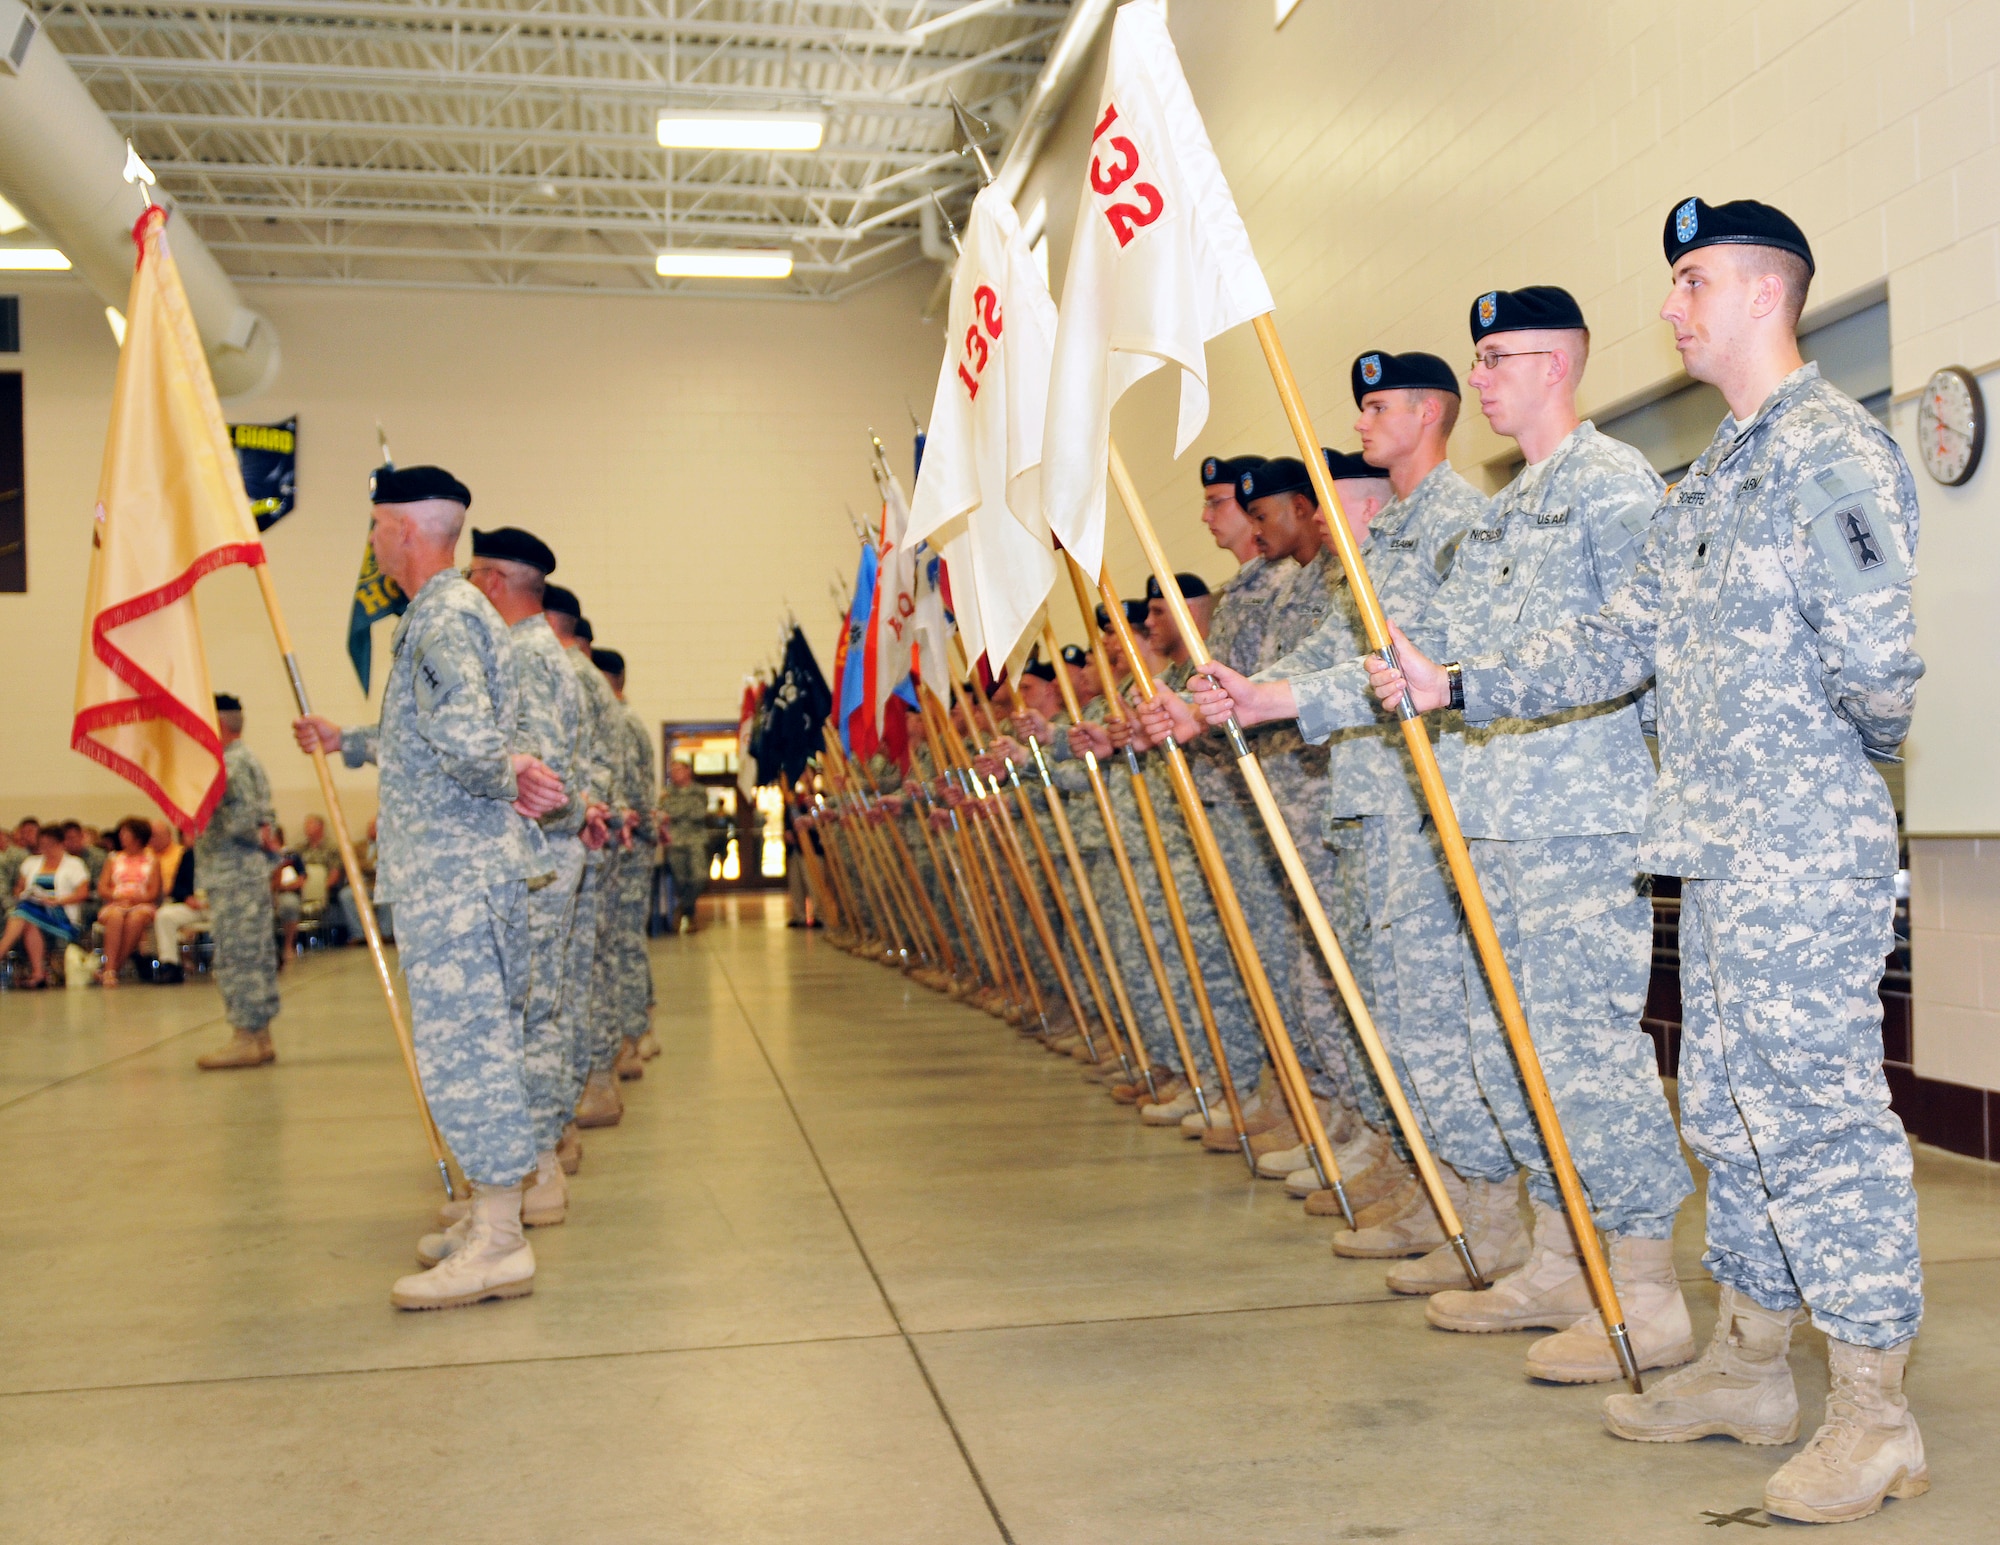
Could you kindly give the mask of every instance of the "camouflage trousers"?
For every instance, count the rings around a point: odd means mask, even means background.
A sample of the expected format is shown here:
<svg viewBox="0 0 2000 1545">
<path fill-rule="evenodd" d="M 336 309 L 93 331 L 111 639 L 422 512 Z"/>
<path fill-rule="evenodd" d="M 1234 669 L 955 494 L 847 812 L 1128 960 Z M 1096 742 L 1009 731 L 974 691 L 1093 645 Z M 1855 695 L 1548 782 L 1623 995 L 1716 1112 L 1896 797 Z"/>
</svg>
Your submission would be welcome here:
<svg viewBox="0 0 2000 1545">
<path fill-rule="evenodd" d="M 623 871 L 633 859 L 614 843 L 601 853 L 594 951 L 589 981 L 588 1070 L 591 1074 L 611 1071 L 620 1045 L 617 999 L 619 980 L 618 938 Z"/>
<path fill-rule="evenodd" d="M 1474 838 L 1470 848 L 1555 1106 L 1596 1221 L 1602 1229 L 1655 1239 L 1670 1238 L 1676 1211 L 1693 1189 L 1657 1069 L 1655 1045 L 1639 1025 L 1650 973 L 1652 927 L 1650 895 L 1640 887 L 1635 834 L 1602 834 L 1515 842 Z M 1530 1193 L 1549 1206 L 1561 1206 L 1552 1170 L 1476 954 L 1468 942 L 1464 951 L 1472 1056 L 1479 1083 L 1516 1164 L 1529 1170 Z"/>
<path fill-rule="evenodd" d="M 698 837 L 670 843 L 666 849 L 666 860 L 673 882 L 675 920 L 692 914 L 696 903 L 709 878 L 709 866 L 705 845 Z"/>
<path fill-rule="evenodd" d="M 1307 1033 L 1297 986 L 1300 924 L 1296 901 L 1247 790 L 1238 786 L 1208 809 L 1211 823 L 1266 974 L 1296 1051 L 1307 1064 L 1317 1063 L 1317 1054 Z"/>
<path fill-rule="evenodd" d="M 572 910 L 558 1012 L 561 1039 L 571 1059 L 568 1078 L 560 1102 L 567 1123 L 579 1099 L 594 1059 L 594 982 L 600 912 L 606 869 L 612 860 L 607 850 L 586 851 Z"/>
<path fill-rule="evenodd" d="M 1107 911 L 1107 918 L 1119 918 L 1119 927 L 1112 929 L 1114 948 L 1126 965 L 1126 978 L 1152 1059 L 1169 1070 L 1182 1071 L 1182 1057 L 1172 1035 L 1165 998 L 1148 960 L 1140 934 L 1141 926 L 1149 933 L 1160 958 L 1170 995 L 1191 1049 L 1198 1047 L 1204 1036 L 1182 959 L 1166 907 L 1159 869 L 1152 854 L 1126 769 L 1107 769 L 1119 829 L 1138 889 L 1143 915 L 1134 912 L 1113 859 L 1107 854 L 1117 901 Z"/>
<path fill-rule="evenodd" d="M 1892 946 L 1893 881 L 1885 877 L 1773 882 L 1685 881 L 1681 915 L 1682 1043 L 1679 1078 L 1683 1134 L 1708 1169 L 1706 1265 L 1715 1278 L 1774 1310 L 1805 1304 L 1823 1333 L 1850 1343 L 1886 1349 L 1916 1335 L 1923 1305 L 1912 1153 L 1883 1076 L 1879 985 L 1885 957 Z"/>
<path fill-rule="evenodd" d="M 577 1058 L 573 1038 L 574 1021 L 563 1013 L 578 896 L 585 872 L 586 849 L 575 836 L 547 835 L 547 852 L 556 874 L 548 884 L 528 893 L 532 975 L 524 1017 L 523 1044 L 527 1099 L 537 1152 L 553 1151 L 572 1115 L 579 1092 L 573 1081 Z"/>
<path fill-rule="evenodd" d="M 612 958 L 614 975 L 611 999 L 612 1027 L 612 1054 L 615 1060 L 618 1041 L 641 1039 L 647 1028 L 647 1009 L 653 1000 L 650 959 L 647 947 L 646 924 L 653 876 L 649 850 L 621 854 L 615 900 L 608 896 L 599 905 L 608 905 L 614 920 Z"/>
<path fill-rule="evenodd" d="M 1371 925 L 1370 873 L 1359 823 L 1329 823 L 1322 841 L 1316 823 L 1301 829 L 1299 841 L 1328 917 L 1378 1037 L 1388 1044 L 1393 1038 L 1396 984 L 1385 941 Z M 1396 1128 L 1374 1070 L 1314 936 L 1301 917 L 1300 954 L 1296 972 L 1308 995 L 1306 1023 L 1321 1057 L 1321 1085 L 1377 1130 L 1395 1135 Z"/>
<path fill-rule="evenodd" d="M 1248 1100 L 1265 1059 L 1265 1047 L 1252 1007 L 1207 880 L 1183 820 L 1178 818 L 1177 801 L 1163 791 L 1154 801 L 1160 810 L 1163 839 L 1176 889 L 1182 903 L 1230 1078 L 1242 1098 Z M 1212 1107 L 1219 1107 L 1222 1099 L 1203 1028 L 1195 1042 L 1208 1083 Z M 1193 1040 L 1201 1023 L 1196 1012 L 1191 1011 L 1188 1023 Z"/>
<path fill-rule="evenodd" d="M 426 1094 L 439 1129 L 469 1180 L 488 1185 L 510 1185 L 535 1168 L 537 1147 L 528 1109 L 523 1044 L 532 950 L 528 895 L 524 881 L 510 881 L 490 888 L 394 897 L 400 963 L 408 985 L 414 1045 Z"/>
<path fill-rule="evenodd" d="M 237 1030 L 264 1031 L 280 1010 L 275 923 L 269 866 L 261 852 L 252 852 L 246 862 L 221 863 L 204 861 L 200 877 L 206 890 L 214 949 L 213 972 L 229 1024 Z"/>
</svg>

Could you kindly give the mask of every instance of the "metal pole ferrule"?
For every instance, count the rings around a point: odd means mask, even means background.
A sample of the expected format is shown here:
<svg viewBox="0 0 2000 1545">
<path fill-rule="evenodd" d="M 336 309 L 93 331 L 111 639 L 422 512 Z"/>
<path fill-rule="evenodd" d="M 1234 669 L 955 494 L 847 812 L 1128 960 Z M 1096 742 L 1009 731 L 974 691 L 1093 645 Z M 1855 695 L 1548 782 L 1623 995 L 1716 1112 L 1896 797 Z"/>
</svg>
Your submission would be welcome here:
<svg viewBox="0 0 2000 1545">
<path fill-rule="evenodd" d="M 1621 1322 L 1610 1328 L 1609 1335 L 1614 1350 L 1624 1374 L 1635 1394 L 1644 1394 L 1644 1387 L 1631 1345 L 1626 1325 Z"/>
<path fill-rule="evenodd" d="M 1451 1237 L 1449 1243 L 1467 1277 L 1472 1290 L 1479 1291 L 1486 1289 L 1489 1285 L 1474 1260 L 1465 1236 L 1462 1232 Z"/>
</svg>

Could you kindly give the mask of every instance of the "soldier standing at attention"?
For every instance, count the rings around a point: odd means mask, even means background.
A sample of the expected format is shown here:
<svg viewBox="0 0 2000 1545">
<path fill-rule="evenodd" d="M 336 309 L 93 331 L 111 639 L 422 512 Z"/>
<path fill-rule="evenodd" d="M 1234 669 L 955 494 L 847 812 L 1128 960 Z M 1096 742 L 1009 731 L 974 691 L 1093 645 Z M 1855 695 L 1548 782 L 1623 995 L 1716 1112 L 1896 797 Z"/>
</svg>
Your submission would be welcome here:
<svg viewBox="0 0 2000 1545">
<path fill-rule="evenodd" d="M 275 819 L 268 778 L 260 762 L 241 739 L 244 719 L 240 700 L 228 694 L 215 695 L 225 779 L 224 794 L 196 844 L 197 868 L 207 895 L 214 949 L 214 975 L 233 1034 L 226 1045 L 197 1059 L 198 1068 L 216 1070 L 255 1066 L 277 1059 L 268 1026 L 279 1010 L 274 910 L 265 840 Z"/>
<path fill-rule="evenodd" d="M 1671 1257 L 1674 1216 L 1692 1189 L 1641 1015 L 1651 967 L 1652 911 L 1638 850 L 1655 776 L 1637 688 L 1591 713 L 1505 715 L 1468 731 L 1458 765 L 1457 810 L 1595 1219 L 1609 1237 L 1609 1263 L 1641 1368 L 1674 1366 L 1695 1356 L 1692 1328 Z M 1579 419 L 1574 400 L 1589 348 L 1583 315 L 1566 290 L 1534 287 L 1478 296 L 1469 316 L 1476 357 L 1468 379 L 1494 429 L 1517 440 L 1527 464 L 1472 526 L 1423 617 L 1420 635 L 1455 650 L 1503 647 L 1538 630 L 1596 612 L 1630 575 L 1658 505 L 1662 483 L 1638 452 Z M 1468 950 L 1464 966 L 1474 1067 L 1509 1154 L 1480 1179 L 1466 1225 L 1476 1260 L 1520 1265 L 1478 1293 L 1447 1272 L 1448 1248 L 1392 1275 L 1398 1291 L 1432 1294 L 1426 1316 L 1438 1328 L 1473 1333 L 1553 1328 L 1528 1349 L 1529 1376 L 1563 1383 L 1612 1382 L 1621 1372 L 1589 1293 L 1551 1168 L 1478 959 Z M 1321 730 L 1379 724 L 1362 658 L 1290 681 L 1256 685 L 1223 670 L 1196 698 L 1251 723 L 1294 715 L 1315 700 Z M 1528 1169 L 1534 1230 L 1523 1240 L 1509 1165 Z"/>
<path fill-rule="evenodd" d="M 1690 198 L 1668 214 L 1663 240 L 1673 279 L 1663 310 L 1690 377 L 1716 385 L 1731 410 L 1667 501 L 1632 579 L 1599 610 L 1440 669 L 1419 653 L 1403 656 L 1413 700 L 1424 710 L 1462 704 L 1469 724 L 1602 702 L 1656 682 L 1661 778 L 1640 857 L 1654 871 L 1683 876 L 1681 1130 L 1709 1171 L 1707 1265 L 1722 1289 L 1711 1346 L 1693 1367 L 1605 1404 L 1609 1430 L 1634 1441 L 1688 1441 L 1717 1433 L 1760 1445 L 1793 1442 L 1800 1414 L 1786 1351 L 1804 1313 L 1826 1334 L 1832 1387 L 1815 1437 L 1766 1483 L 1765 1511 L 1802 1522 L 1851 1521 L 1929 1489 L 1924 1447 L 1901 1382 L 1923 1309 L 1912 1157 L 1882 1072 L 1878 984 L 1891 943 L 1898 833 L 1888 789 L 1869 762 L 1893 760 L 1911 722 L 1919 660 L 1910 601 L 1919 512 L 1912 473 L 1890 433 L 1800 357 L 1795 331 L 1814 268 L 1806 237 L 1782 212 L 1748 200 L 1712 207 Z M 1401 700 L 1402 675 L 1375 671 L 1385 703 Z"/>
<path fill-rule="evenodd" d="M 301 717 L 293 727 L 302 747 L 340 748 L 349 766 L 380 765 L 380 894 L 394 903 L 401 965 L 409 988 L 415 1049 L 433 1114 L 474 1189 L 464 1242 L 438 1265 L 395 1282 L 391 1303 L 406 1309 L 448 1308 L 531 1293 L 536 1262 L 522 1231 L 523 1180 L 536 1171 L 536 1146 L 528 1109 L 522 1039 L 531 960 L 527 881 L 540 869 L 531 824 L 566 798 L 560 779 L 534 756 L 512 750 L 520 709 L 507 625 L 455 568 L 455 548 L 472 495 L 442 468 L 416 467 L 375 473 L 370 537 L 379 567 L 412 598 L 397 628 L 380 725 L 346 731 L 319 716 Z"/>
<path fill-rule="evenodd" d="M 707 795 L 694 777 L 691 765 L 676 759 L 668 765 L 668 784 L 661 801 L 661 809 L 666 819 L 666 857 L 674 880 L 674 928 L 685 926 L 690 933 L 696 928 L 695 905 L 708 877 L 707 832 Z"/>
<path fill-rule="evenodd" d="M 622 831 L 625 847 L 617 863 L 618 880 L 611 924 L 610 978 L 607 999 L 612 1013 L 608 1036 L 615 1051 L 614 1070 L 621 1081 L 643 1078 L 643 1059 L 639 1050 L 653 996 L 645 928 L 657 845 L 655 767 L 651 738 L 642 721 L 623 703 L 627 663 L 617 650 L 593 650 L 592 661 L 608 684 L 617 703 L 616 728 L 622 753 L 617 758 L 618 782 L 613 793 L 623 819 Z"/>
</svg>

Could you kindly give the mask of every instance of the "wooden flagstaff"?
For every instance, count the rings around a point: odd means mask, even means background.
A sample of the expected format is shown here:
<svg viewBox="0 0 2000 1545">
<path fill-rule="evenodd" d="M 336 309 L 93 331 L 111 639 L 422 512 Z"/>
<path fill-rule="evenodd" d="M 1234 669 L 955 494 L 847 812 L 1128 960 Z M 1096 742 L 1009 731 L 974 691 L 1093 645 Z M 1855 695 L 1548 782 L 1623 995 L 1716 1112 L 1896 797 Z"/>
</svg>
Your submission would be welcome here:
<svg viewBox="0 0 2000 1545">
<path fill-rule="evenodd" d="M 1184 1023 L 1131 860 L 1094 752 L 1086 750 L 1082 758 L 1111 840 L 1111 849 L 1149 968 L 1155 980 L 1185 1078 L 1207 1123 L 1207 1102 Z M 1074 723 L 1081 720 L 1081 709 L 1063 663 L 1053 627 L 1044 619 L 1043 643 L 1054 665 L 1059 691 Z M 1126 722 L 1126 712 L 1100 641 L 1093 632 L 1093 650 L 1109 715 L 1116 722 Z M 1157 826 L 1146 827 L 1163 894 L 1173 896 L 1169 904 L 1170 919 L 1179 911 L 1179 902 L 1161 845 L 1157 847 Z M 1136 756 L 1128 744 L 1125 749 L 1134 800 L 1144 826 L 1153 819 Z"/>
<path fill-rule="evenodd" d="M 914 962 L 915 954 L 906 941 L 904 922 L 894 902 L 881 856 L 871 840 L 869 806 L 830 726 L 824 726 L 823 731 L 852 819 L 850 830 L 862 872 L 872 887 L 879 931 L 884 947 L 882 954 L 885 961 L 899 956 Z"/>
<path fill-rule="evenodd" d="M 799 857 L 819 923 L 830 931 L 837 926 L 841 914 L 819 860 L 807 838 L 817 839 L 817 821 L 794 794 L 794 833 L 799 839 Z"/>
<path fill-rule="evenodd" d="M 1009 773 L 1038 864 L 1061 921 L 1078 955 L 1080 968 L 1086 972 L 1093 1000 L 1103 1014 L 1103 994 L 1083 948 L 1082 936 L 1048 848 L 1016 771 L 1010 765 Z M 1052 932 L 1043 942 L 1074 1023 L 1084 1024 L 1082 1003 L 1061 947 L 1061 938 Z M 998 734 L 989 702 L 975 676 L 975 682 L 991 733 Z"/>
<path fill-rule="evenodd" d="M 900 811 L 886 808 L 885 817 L 890 826 L 910 887 L 922 910 L 938 949 L 936 960 L 938 970 L 947 980 L 957 974 L 956 954 L 949 935 L 936 909 L 913 854 L 900 826 Z M 898 797 L 908 801 L 921 830 L 922 814 L 914 797 L 907 793 L 907 784 Z"/>
<path fill-rule="evenodd" d="M 310 754 L 347 881 L 354 889 L 358 913 L 394 1033 L 417 1103 L 426 1138 L 449 1199 L 457 1197 L 445 1148 L 427 1101 L 409 1027 L 393 983 L 373 905 L 332 778 L 326 752 L 316 739 Z M 252 566 L 301 718 L 312 714 L 309 698 L 267 563 Z"/>
<path fill-rule="evenodd" d="M 1118 1044 L 1110 1029 L 1111 1011 L 1082 929 L 1069 902 L 1017 771 L 1008 766 L 1022 813 L 1056 907 L 1072 944 L 1101 1026 L 1111 1044 Z M 1045 766 L 1042 771 L 1052 821 L 1081 896 L 1088 881 L 1064 807 L 1049 781 Z M 1050 939 L 1049 955 L 1063 985 L 1073 1019 L 1081 1026 L 1085 1022 L 1082 1007 L 1061 951 L 1059 939 Z M 957 660 L 964 674 L 971 677 L 992 733 L 998 733 L 988 699 L 960 644 Z M 1111 957 L 1102 940 L 1098 945 L 1108 963 Z"/>
<path fill-rule="evenodd" d="M 947 882 L 947 867 L 932 832 L 932 816 L 935 806 L 928 790 L 920 780 L 907 785 L 917 831 L 937 880 L 937 887 L 944 900 L 951 924 L 951 931 L 956 940 L 949 972 L 952 984 L 962 989 L 969 977 L 975 977 L 977 968 L 973 956 L 974 946 L 953 885 Z"/>
<path fill-rule="evenodd" d="M 912 856 L 885 796 L 876 793 L 873 797 L 873 807 L 881 816 L 880 844 L 885 854 L 884 862 L 899 881 L 898 889 L 921 937 L 923 924 L 928 924 L 931 938 L 941 953 L 932 957 L 934 966 L 948 973 L 952 951 Z M 849 760 L 847 764 L 852 779 L 858 786 L 862 775 Z M 864 803 L 870 798 L 864 791 Z"/>
<path fill-rule="evenodd" d="M 1130 743 L 1124 748 L 1130 784 L 1162 889 L 1165 904 L 1225 1100 L 1239 1131 L 1241 1127 L 1241 1104 L 1228 1067 L 1207 988 L 1147 781 Z M 1095 622 L 1083 572 L 1068 553 L 1063 554 L 1083 622 L 1112 716 L 1122 722 L 1129 719 L 1125 705 L 1115 686 L 1116 677 Z M 1176 1006 L 1170 996 L 1167 1000 L 1170 1023 L 1183 1056 L 1188 1080 L 1205 1125 L 1213 1126 L 1213 1114 Z"/>
<path fill-rule="evenodd" d="M 849 935 L 855 953 L 879 957 L 887 943 L 879 921 L 879 904 L 873 892 L 872 881 L 853 839 L 851 826 L 852 804 L 830 756 L 823 751 L 824 774 L 832 796 L 829 806 L 828 831 L 833 859 L 846 889 L 851 913 Z"/>
<path fill-rule="evenodd" d="M 894 910 L 899 932 L 906 943 L 907 966 L 914 970 L 928 957 L 924 942 L 922 920 L 896 860 L 894 833 L 884 828 L 891 819 L 879 798 L 867 785 L 864 774 L 850 758 L 843 762 L 844 771 L 862 806 L 859 831 L 872 850 L 886 898 Z"/>
<path fill-rule="evenodd" d="M 979 958 L 983 960 L 986 981 L 982 983 L 976 970 L 970 984 L 974 992 L 984 991 L 989 984 L 994 991 L 1000 991 L 1002 979 L 996 935 L 998 925 L 987 916 L 978 893 L 967 878 L 971 862 L 969 841 L 958 813 L 947 798 L 940 797 L 931 808 L 941 809 L 951 827 L 952 842 L 938 841 L 935 849 L 945 858 L 970 920 Z M 927 690 L 919 686 L 920 721 L 930 753 L 934 777 L 943 785 L 950 769 L 931 722 Z"/>
<path fill-rule="evenodd" d="M 813 810 L 816 829 L 821 833 L 824 869 L 840 900 L 840 920 L 838 931 L 830 930 L 830 938 L 837 943 L 843 940 L 859 945 L 865 920 L 856 899 L 847 873 L 846 860 L 842 851 L 837 807 L 827 801 L 818 785 L 822 778 L 816 769 Z M 824 781 L 831 783 L 831 775 L 826 775 Z"/>
<path fill-rule="evenodd" d="M 981 813 L 996 811 L 1001 829 L 991 835 L 991 848 L 985 847 L 986 830 L 975 824 L 994 883 L 994 899 L 1018 959 L 1020 978 L 1037 1019 L 1046 1031 L 1049 1023 L 1039 984 L 1017 919 L 1006 899 L 1006 887 L 995 851 L 1010 860 L 1012 877 L 1029 910 L 1032 923 L 1045 940 L 1053 937 L 1028 877 L 1009 813 L 995 786 L 990 797 L 944 707 L 938 703 L 935 710 L 946 746 L 954 751 Z"/>
<path fill-rule="evenodd" d="M 1232 717 L 1226 728 L 1236 762 L 1320 951 L 1331 972 L 1343 1002 L 1436 1211 L 1447 1240 L 1475 1290 L 1486 1285 L 1467 1244 L 1464 1229 L 1442 1181 L 1438 1166 L 1426 1143 L 1322 903 L 1259 762 Z M 1191 663 L 1197 673 L 1211 660 L 1115 443 L 1109 455 L 1111 477 L 1184 640 Z M 1338 520 L 1351 545 L 1337 502 L 1329 506 L 1329 526 Z M 1310 462 L 1324 475 L 1327 465 L 1315 446 Z"/>
<path fill-rule="evenodd" d="M 1634 1391 L 1644 1390 L 1617 1292 L 1518 994 L 1426 727 L 1406 694 L 1399 710 L 1400 724 L 1501 1020 L 1544 1142 L 1611 1345 Z M 1253 325 L 1285 412 L 1323 508 L 1329 512 L 1327 524 L 1356 601 L 1370 647 L 1393 665 L 1395 653 L 1385 614 L 1342 507 L 1271 313 L 1254 318 Z"/>
</svg>

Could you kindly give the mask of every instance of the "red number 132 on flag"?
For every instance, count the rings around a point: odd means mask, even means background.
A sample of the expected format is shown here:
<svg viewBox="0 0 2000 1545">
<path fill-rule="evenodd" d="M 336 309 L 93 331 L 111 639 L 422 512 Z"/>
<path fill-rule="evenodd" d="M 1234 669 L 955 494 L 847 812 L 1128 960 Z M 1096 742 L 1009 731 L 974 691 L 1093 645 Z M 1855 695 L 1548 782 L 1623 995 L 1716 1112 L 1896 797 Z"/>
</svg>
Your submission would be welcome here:
<svg viewBox="0 0 2000 1545">
<path fill-rule="evenodd" d="M 1114 202 L 1102 210 L 1122 249 L 1131 241 L 1137 229 L 1154 223 L 1165 209 L 1160 191 L 1151 183 L 1130 181 L 1141 169 L 1141 154 L 1131 138 L 1114 134 L 1106 144 L 1117 160 L 1107 165 L 1094 150 L 1089 175 L 1092 189 L 1100 195 L 1113 195 L 1130 182 L 1130 195 L 1139 202 Z M 1093 146 L 1102 141 L 1119 116 L 1115 103 L 1111 104 L 1094 132 Z"/>
<path fill-rule="evenodd" d="M 964 352 L 957 373 L 968 394 L 969 400 L 976 400 L 981 377 L 990 357 L 989 340 L 997 341 L 1002 334 L 1003 322 L 997 294 L 990 285 L 981 284 L 974 292 L 975 319 L 967 328 L 964 340 Z"/>
</svg>

